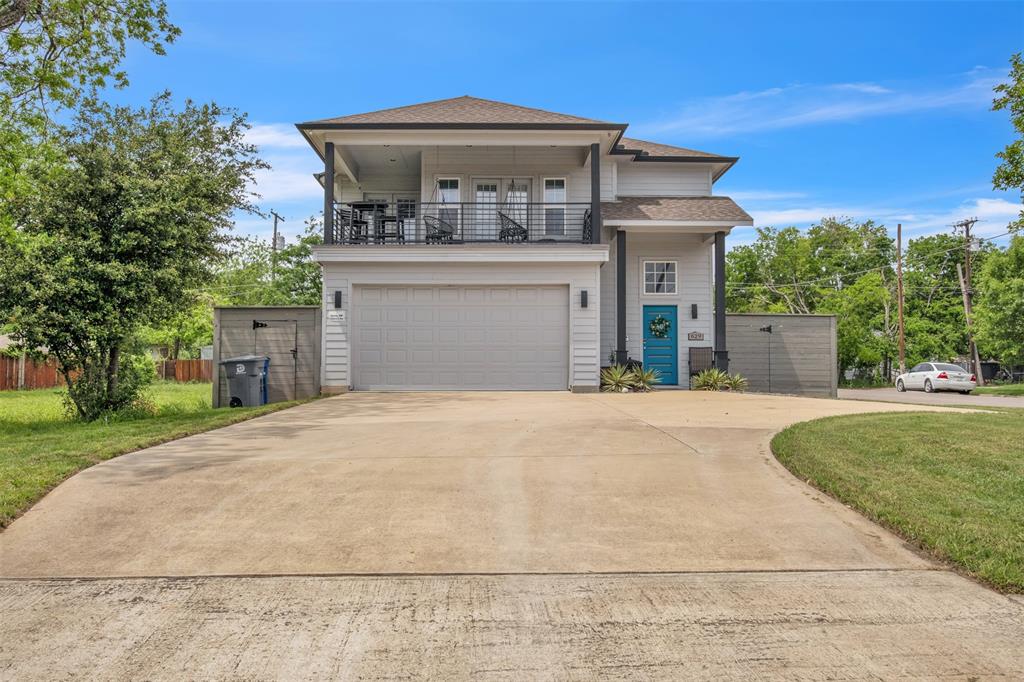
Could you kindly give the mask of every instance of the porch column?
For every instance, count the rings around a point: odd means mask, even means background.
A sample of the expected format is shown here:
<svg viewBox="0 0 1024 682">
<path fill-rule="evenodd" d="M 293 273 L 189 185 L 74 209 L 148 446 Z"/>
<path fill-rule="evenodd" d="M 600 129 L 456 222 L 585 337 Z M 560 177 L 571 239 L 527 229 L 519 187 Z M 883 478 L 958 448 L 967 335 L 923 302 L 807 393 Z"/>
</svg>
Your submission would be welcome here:
<svg viewBox="0 0 1024 682">
<path fill-rule="evenodd" d="M 626 330 L 626 267 L 627 263 L 626 248 L 626 231 L 617 229 L 616 236 L 616 341 L 615 360 L 616 364 L 624 365 L 627 361 Z"/>
<path fill-rule="evenodd" d="M 725 231 L 715 232 L 714 248 L 715 296 L 715 327 L 714 360 L 715 367 L 728 372 L 729 364 L 726 335 L 726 299 L 725 244 Z"/>
<path fill-rule="evenodd" d="M 591 173 L 591 244 L 597 244 L 601 242 L 602 221 L 601 210 L 601 188 L 600 165 L 600 143 L 592 143 L 590 149 Z"/>
<path fill-rule="evenodd" d="M 335 174 L 334 165 L 334 142 L 326 142 L 324 156 L 325 169 L 324 176 L 324 218 L 323 225 L 324 235 L 323 240 L 324 244 L 332 244 L 334 236 L 334 212 L 333 208 L 334 178 Z"/>
</svg>

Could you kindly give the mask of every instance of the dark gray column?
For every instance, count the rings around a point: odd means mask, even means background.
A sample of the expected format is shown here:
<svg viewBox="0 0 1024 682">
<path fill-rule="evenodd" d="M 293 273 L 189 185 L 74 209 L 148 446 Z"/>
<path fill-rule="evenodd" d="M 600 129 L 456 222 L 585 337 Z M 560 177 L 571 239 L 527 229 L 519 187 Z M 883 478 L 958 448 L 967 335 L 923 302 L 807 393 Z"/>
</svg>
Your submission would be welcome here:
<svg viewBox="0 0 1024 682">
<path fill-rule="evenodd" d="M 721 231 L 715 233 L 714 259 L 715 283 L 715 333 L 714 356 L 715 366 L 724 371 L 728 371 L 729 365 L 726 334 L 726 307 L 725 232 Z"/>
<path fill-rule="evenodd" d="M 601 188 L 600 165 L 600 144 L 594 142 L 590 147 L 591 170 L 591 243 L 597 244 L 601 242 L 602 223 L 601 208 Z"/>
<path fill-rule="evenodd" d="M 334 142 L 326 142 L 324 156 L 325 167 L 324 178 L 324 220 L 323 224 L 324 234 L 324 244 L 329 244 L 333 243 L 334 231 L 334 211 L 333 207 L 334 199 L 334 178 L 335 174 L 334 165 Z"/>
<path fill-rule="evenodd" d="M 625 364 L 627 360 L 626 339 L 626 267 L 627 263 L 626 246 L 626 232 L 619 229 L 616 233 L 616 341 L 615 360 L 616 364 Z"/>
</svg>

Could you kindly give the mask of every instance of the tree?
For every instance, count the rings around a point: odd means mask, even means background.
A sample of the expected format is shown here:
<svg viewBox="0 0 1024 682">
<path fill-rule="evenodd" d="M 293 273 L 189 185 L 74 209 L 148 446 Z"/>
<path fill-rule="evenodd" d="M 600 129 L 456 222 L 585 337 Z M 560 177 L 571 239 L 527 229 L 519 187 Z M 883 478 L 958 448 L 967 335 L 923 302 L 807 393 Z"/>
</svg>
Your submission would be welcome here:
<svg viewBox="0 0 1024 682">
<path fill-rule="evenodd" d="M 241 238 L 233 240 L 218 270 L 216 280 L 209 291 L 220 304 L 233 305 L 319 305 L 322 295 L 321 266 L 312 260 L 312 247 L 322 243 L 321 218 L 310 218 L 306 223 L 304 232 L 296 236 L 296 242 L 279 250 L 275 260 L 270 243 L 253 238 Z"/>
<path fill-rule="evenodd" d="M 40 191 L 19 199 L 15 206 L 16 226 L 0 244 L 4 267 L 0 274 L 0 318 L 10 320 L 15 341 L 31 350 L 48 350 L 68 382 L 68 395 L 77 415 L 86 420 L 131 404 L 136 399 L 140 380 L 127 366 L 121 374 L 121 351 L 142 325 L 158 326 L 195 303 L 199 288 L 209 283 L 234 210 L 255 211 L 247 187 L 263 163 L 243 137 L 248 126 L 244 116 L 229 109 L 186 102 L 182 111 L 173 111 L 167 92 L 142 109 L 89 107 L 60 139 L 66 162 L 58 169 L 35 166 L 33 180 Z"/>
<path fill-rule="evenodd" d="M 1008 110 L 1010 114 L 1010 121 L 1019 136 L 996 155 L 1001 161 L 993 176 L 993 188 L 1000 190 L 1017 190 L 1024 203 L 1024 61 L 1020 52 L 1011 56 L 1011 70 L 1009 74 L 1010 82 L 997 85 L 994 90 L 1001 95 L 993 101 L 993 110 Z M 1024 210 L 1022 210 L 1017 220 L 1009 226 L 1011 230 L 1016 231 L 1024 227 Z"/>
<path fill-rule="evenodd" d="M 979 273 L 977 280 L 978 295 L 975 311 L 978 343 L 985 355 L 997 358 L 1002 362 L 1015 365 L 1024 364 L 1024 236 L 1014 235 L 1006 250 L 989 254 Z"/>
<path fill-rule="evenodd" d="M 0 104 L 0 112 L 38 123 L 47 119 L 59 108 L 76 108 L 84 97 L 93 96 L 100 89 L 109 85 L 124 87 L 128 84 L 127 74 L 119 68 L 130 41 L 139 41 L 158 54 L 164 54 L 164 43 L 174 42 L 181 31 L 169 21 L 165 0 L 0 0 Z"/>
<path fill-rule="evenodd" d="M 174 360 L 182 357 L 199 358 L 201 346 L 212 344 L 213 326 L 212 306 L 213 302 L 210 296 L 202 295 L 194 304 L 175 313 L 159 327 L 143 326 L 136 335 L 139 344 L 147 349 L 154 346 L 162 346 L 168 349 L 168 358 Z"/>
</svg>

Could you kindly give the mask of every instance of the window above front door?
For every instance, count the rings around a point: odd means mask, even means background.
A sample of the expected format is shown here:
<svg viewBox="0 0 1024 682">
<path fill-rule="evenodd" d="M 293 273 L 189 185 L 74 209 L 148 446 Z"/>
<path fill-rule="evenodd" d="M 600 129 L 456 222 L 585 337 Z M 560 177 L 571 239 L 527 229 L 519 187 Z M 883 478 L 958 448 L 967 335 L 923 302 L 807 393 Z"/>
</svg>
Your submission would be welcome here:
<svg viewBox="0 0 1024 682">
<path fill-rule="evenodd" d="M 643 290 L 645 295 L 675 295 L 677 291 L 677 261 L 643 261 Z"/>
</svg>

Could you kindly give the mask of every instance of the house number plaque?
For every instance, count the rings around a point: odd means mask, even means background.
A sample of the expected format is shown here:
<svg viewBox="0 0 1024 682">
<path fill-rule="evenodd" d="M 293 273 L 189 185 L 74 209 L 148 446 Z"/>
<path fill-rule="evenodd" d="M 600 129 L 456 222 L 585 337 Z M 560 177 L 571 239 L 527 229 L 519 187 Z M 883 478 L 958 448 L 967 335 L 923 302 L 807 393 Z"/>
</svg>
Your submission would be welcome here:
<svg viewBox="0 0 1024 682">
<path fill-rule="evenodd" d="M 689 332 L 687 335 L 687 339 L 690 341 L 704 341 L 704 332 Z"/>
</svg>

